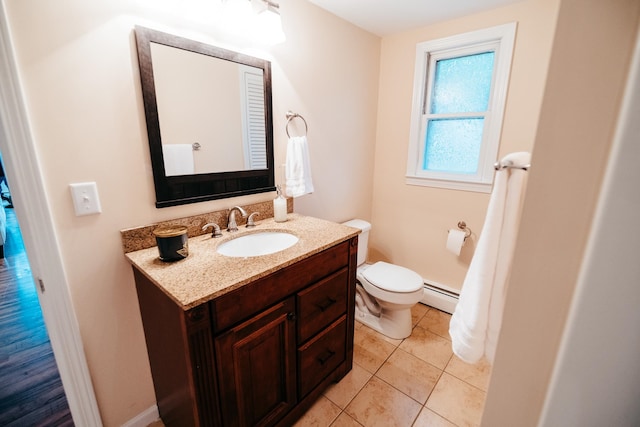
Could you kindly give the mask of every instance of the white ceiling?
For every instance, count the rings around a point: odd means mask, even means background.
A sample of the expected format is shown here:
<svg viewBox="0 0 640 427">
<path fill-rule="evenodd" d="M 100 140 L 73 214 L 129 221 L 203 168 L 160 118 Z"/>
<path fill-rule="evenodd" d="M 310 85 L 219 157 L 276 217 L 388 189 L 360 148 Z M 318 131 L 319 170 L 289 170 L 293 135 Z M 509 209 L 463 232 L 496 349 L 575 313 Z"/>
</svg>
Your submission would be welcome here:
<svg viewBox="0 0 640 427">
<path fill-rule="evenodd" d="M 380 36 L 384 36 L 411 29 L 495 8 L 523 0 L 308 0 L 312 3 L 370 32 Z"/>
</svg>

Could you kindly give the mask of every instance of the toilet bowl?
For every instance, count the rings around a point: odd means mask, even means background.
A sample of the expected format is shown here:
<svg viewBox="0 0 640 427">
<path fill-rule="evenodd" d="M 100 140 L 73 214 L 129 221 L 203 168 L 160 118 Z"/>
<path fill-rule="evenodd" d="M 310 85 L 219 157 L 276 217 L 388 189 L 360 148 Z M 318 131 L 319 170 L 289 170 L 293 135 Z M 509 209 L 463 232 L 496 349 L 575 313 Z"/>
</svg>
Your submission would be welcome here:
<svg viewBox="0 0 640 427">
<path fill-rule="evenodd" d="M 368 234 L 371 226 L 368 222 L 356 219 L 342 224 L 363 230 L 359 237 L 355 316 L 358 321 L 391 338 L 398 339 L 403 339 L 410 336 L 412 330 L 411 315 L 411 308 L 423 298 L 423 281 L 420 275 L 409 269 L 381 261 L 371 264 L 365 263 L 368 246 Z"/>
</svg>

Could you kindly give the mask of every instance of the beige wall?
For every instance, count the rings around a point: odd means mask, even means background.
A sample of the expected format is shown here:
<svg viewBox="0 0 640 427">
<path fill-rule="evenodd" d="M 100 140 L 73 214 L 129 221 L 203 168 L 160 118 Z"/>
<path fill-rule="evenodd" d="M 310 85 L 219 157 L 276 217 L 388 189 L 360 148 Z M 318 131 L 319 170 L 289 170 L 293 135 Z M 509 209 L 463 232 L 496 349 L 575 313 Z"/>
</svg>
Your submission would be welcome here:
<svg viewBox="0 0 640 427">
<path fill-rule="evenodd" d="M 274 65 L 274 87 L 287 94 L 286 98 L 278 99 L 274 94 L 274 105 L 281 114 L 276 116 L 274 124 L 281 132 L 279 165 L 284 164 L 284 112 L 291 109 L 304 116 L 309 126 L 308 137 L 315 191 L 313 195 L 301 197 L 295 201 L 295 209 L 298 213 L 313 215 L 339 222 L 356 217 L 366 217 L 370 215 L 373 190 L 372 185 L 376 112 L 377 114 L 380 39 L 369 34 L 304 1 L 288 0 L 282 8 L 287 32 L 291 35 L 286 44 L 273 49 L 278 61 Z M 291 126 L 292 136 L 300 134 L 295 127 L 302 131 L 304 126 L 297 118 Z M 282 177 L 281 167 L 276 177 Z M 292 15 L 285 15 L 289 8 Z"/>
<path fill-rule="evenodd" d="M 188 16 L 207 17 L 199 8 L 206 2 L 145 0 L 44 2 L 32 0 L 6 0 L 7 12 L 31 125 L 66 273 L 104 425 L 118 426 L 152 406 L 155 402 L 131 269 L 123 257 L 119 234 L 120 229 L 271 199 L 274 193 L 160 209 L 156 208 L 132 28 L 137 24 L 194 38 L 272 60 L 273 79 L 274 131 L 277 165 L 284 162 L 286 138 L 284 127 L 286 110 L 291 109 L 304 115 L 309 125 L 309 139 L 317 193 L 296 201 L 296 210 L 337 221 L 370 213 L 380 39 L 341 21 L 304 1 L 280 0 L 287 42 L 269 49 L 252 48 L 219 35 L 208 20 L 197 22 Z M 103 212 L 99 215 L 75 217 L 68 187 L 69 183 L 97 181 Z"/>
<path fill-rule="evenodd" d="M 519 22 L 500 153 L 536 148 L 509 298 L 497 363 L 487 402 L 486 420 L 499 420 L 507 402 L 514 402 L 504 418 L 516 422 L 519 411 L 536 419 L 574 280 L 585 239 L 565 239 L 567 232 L 579 237 L 588 227 L 620 93 L 625 57 L 631 38 L 628 30 L 637 22 L 637 0 L 616 0 L 617 9 L 592 0 L 584 13 L 576 0 L 563 0 L 548 89 L 544 91 L 559 0 L 532 0 L 379 40 L 306 2 L 293 0 L 280 0 L 287 42 L 265 51 L 222 37 L 209 23 L 191 21 L 185 10 L 197 11 L 202 3 L 145 0 L 41 2 L 33 0 L 5 0 L 32 129 L 73 300 L 104 424 L 118 426 L 155 403 L 131 272 L 121 253 L 119 229 L 273 198 L 268 194 L 156 210 L 132 28 L 135 23 L 206 41 L 272 60 L 276 165 L 283 164 L 286 142 L 284 113 L 290 108 L 307 118 L 316 193 L 296 200 L 296 211 L 338 221 L 358 216 L 373 221 L 370 258 L 387 259 L 417 270 L 424 277 L 457 288 L 461 284 L 474 248 L 468 247 L 459 259 L 445 250 L 446 230 L 463 219 L 479 234 L 489 197 L 485 194 L 404 185 L 415 52 L 415 43 L 513 21 Z M 104 213 L 94 216 L 74 217 L 68 183 L 97 181 Z M 515 391 L 510 378 L 519 378 L 530 386 Z M 583 67 L 593 71 L 580 79 L 573 79 Z M 520 425 L 511 421 L 486 425 Z M 540 308 L 554 316 L 538 316 Z M 549 302 L 559 289 L 558 303 Z M 611 60 L 621 67 L 607 67 Z M 566 128 L 556 116 L 567 120 Z"/>
<path fill-rule="evenodd" d="M 554 29 L 558 0 L 531 0 L 494 10 L 384 38 L 382 44 L 374 181 L 374 199 L 371 219 L 373 224 L 369 256 L 370 260 L 387 260 L 411 268 L 427 279 L 456 289 L 460 289 L 484 221 L 489 195 L 481 193 L 406 185 L 405 180 L 413 85 L 416 43 L 512 22 L 518 22 L 508 95 L 499 152 L 500 156 L 513 151 L 531 151 L 539 115 Z M 475 234 L 458 257 L 446 250 L 447 230 L 455 227 L 463 219 Z"/>
<path fill-rule="evenodd" d="M 640 2 L 636 0 L 619 0 L 603 2 L 598 0 L 562 0 L 559 12 L 557 29 L 533 156 L 533 161 L 515 255 L 495 365 L 486 403 L 483 424 L 489 426 L 533 426 L 537 425 L 577 280 L 614 131 L 640 16 Z M 615 298 L 615 283 L 601 283 L 611 289 L 611 297 Z M 631 328 L 629 333 L 637 333 L 637 325 L 623 325 Z M 610 333 L 625 333 L 614 329 Z"/>
</svg>

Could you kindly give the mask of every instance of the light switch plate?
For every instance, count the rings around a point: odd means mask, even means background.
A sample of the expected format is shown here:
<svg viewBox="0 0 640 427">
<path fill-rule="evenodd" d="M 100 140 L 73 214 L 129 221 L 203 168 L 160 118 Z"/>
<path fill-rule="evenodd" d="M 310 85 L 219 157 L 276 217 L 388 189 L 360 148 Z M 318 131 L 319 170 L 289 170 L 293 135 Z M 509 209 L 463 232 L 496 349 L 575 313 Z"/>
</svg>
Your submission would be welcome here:
<svg viewBox="0 0 640 427">
<path fill-rule="evenodd" d="M 98 195 L 97 186 L 95 182 L 86 182 L 84 183 L 78 183 L 70 184 L 70 187 L 76 216 L 80 216 L 101 213 L 101 207 Z"/>
</svg>

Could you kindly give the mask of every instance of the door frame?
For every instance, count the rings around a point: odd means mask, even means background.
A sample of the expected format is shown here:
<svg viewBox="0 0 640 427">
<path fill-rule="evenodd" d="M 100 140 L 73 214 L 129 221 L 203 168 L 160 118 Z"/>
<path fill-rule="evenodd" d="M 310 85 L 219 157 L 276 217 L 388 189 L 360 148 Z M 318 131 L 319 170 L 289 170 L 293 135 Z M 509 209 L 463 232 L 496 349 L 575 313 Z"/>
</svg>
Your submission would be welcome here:
<svg viewBox="0 0 640 427">
<path fill-rule="evenodd" d="M 54 224 L 47 199 L 46 191 L 40 170 L 37 153 L 30 127 L 11 39 L 4 0 L 0 0 L 0 151 L 4 154 L 5 172 L 11 189 L 15 213 L 21 228 L 24 242 L 46 327 L 73 419 L 76 425 L 101 427 L 102 423 L 81 339 L 80 331 L 71 300 L 68 284 L 56 236 Z"/>
</svg>

